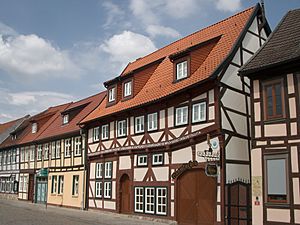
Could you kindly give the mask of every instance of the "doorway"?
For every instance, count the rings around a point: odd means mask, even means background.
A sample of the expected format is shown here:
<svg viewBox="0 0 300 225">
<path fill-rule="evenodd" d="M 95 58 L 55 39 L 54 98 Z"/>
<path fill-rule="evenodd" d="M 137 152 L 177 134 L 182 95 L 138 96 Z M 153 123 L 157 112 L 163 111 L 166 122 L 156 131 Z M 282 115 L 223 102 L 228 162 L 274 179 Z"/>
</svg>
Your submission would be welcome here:
<svg viewBox="0 0 300 225">
<path fill-rule="evenodd" d="M 33 202 L 34 190 L 34 174 L 29 174 L 28 190 L 28 200 L 32 202 Z"/>
<path fill-rule="evenodd" d="M 216 178 L 206 176 L 206 175 L 203 169 L 195 169 L 188 171 L 178 178 L 177 183 L 177 218 L 178 224 L 183 225 L 213 225 L 216 220 L 216 191 L 217 187 L 216 182 Z"/>
<path fill-rule="evenodd" d="M 39 177 L 41 178 L 37 178 L 37 182 L 36 197 L 36 203 L 46 204 L 47 200 L 47 177 Z"/>
<path fill-rule="evenodd" d="M 123 213 L 127 214 L 130 213 L 130 204 L 131 200 L 130 193 L 130 180 L 128 175 L 127 174 L 123 174 L 120 180 L 120 187 L 121 185 L 120 192 L 120 197 L 121 201 L 120 206 L 120 212 Z"/>
</svg>

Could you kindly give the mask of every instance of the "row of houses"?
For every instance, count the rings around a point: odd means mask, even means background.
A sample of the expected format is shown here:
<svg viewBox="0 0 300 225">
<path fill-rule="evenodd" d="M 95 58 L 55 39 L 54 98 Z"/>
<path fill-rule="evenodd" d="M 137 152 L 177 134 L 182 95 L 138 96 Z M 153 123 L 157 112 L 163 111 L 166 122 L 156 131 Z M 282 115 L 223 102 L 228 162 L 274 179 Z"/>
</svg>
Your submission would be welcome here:
<svg viewBox="0 0 300 225">
<path fill-rule="evenodd" d="M 0 196 L 59 206 L 110 211 L 120 213 L 174 220 L 182 225 L 205 224 L 252 224 L 300 224 L 300 205 L 298 152 L 300 139 L 298 126 L 300 122 L 298 115 L 300 108 L 299 85 L 299 52 L 300 10 L 290 11 L 272 34 L 260 4 L 183 38 L 129 64 L 120 75 L 104 83 L 106 91 L 79 101 L 52 107 L 34 116 L 28 116 L 0 125 Z"/>
</svg>

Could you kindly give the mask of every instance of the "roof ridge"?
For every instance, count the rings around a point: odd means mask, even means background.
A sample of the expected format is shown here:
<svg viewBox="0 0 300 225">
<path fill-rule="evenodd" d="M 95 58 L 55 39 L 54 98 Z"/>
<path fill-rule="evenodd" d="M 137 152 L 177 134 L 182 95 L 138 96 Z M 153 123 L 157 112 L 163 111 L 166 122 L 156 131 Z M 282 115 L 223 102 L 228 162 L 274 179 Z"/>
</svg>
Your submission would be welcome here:
<svg viewBox="0 0 300 225">
<path fill-rule="evenodd" d="M 159 51 L 161 51 L 166 48 L 178 42 L 191 36 L 201 32 L 219 24 L 239 15 L 256 7 L 259 4 L 255 4 L 257 5 L 248 8 L 235 14 L 228 17 L 222 20 L 212 24 L 199 30 L 192 33 L 177 40 L 156 50 L 156 51 L 150 53 L 144 56 L 139 58 L 132 62 L 129 62 L 124 69 L 121 74 L 122 75 L 128 66 L 128 65 L 143 59 L 156 53 Z"/>
</svg>

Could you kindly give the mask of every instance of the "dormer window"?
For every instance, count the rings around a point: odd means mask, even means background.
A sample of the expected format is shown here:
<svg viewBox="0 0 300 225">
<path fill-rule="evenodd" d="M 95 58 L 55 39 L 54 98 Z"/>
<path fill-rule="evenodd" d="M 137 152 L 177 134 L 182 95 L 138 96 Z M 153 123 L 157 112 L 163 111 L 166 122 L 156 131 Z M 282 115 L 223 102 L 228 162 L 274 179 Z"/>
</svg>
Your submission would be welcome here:
<svg viewBox="0 0 300 225">
<path fill-rule="evenodd" d="M 132 95 L 132 81 L 127 81 L 129 82 L 125 82 L 124 85 L 124 97 L 128 97 Z"/>
<path fill-rule="evenodd" d="M 33 123 L 32 126 L 32 133 L 36 133 L 37 131 L 37 123 Z"/>
<path fill-rule="evenodd" d="M 176 80 L 180 80 L 187 77 L 188 75 L 188 61 L 186 60 L 179 62 L 176 64 Z"/>
<path fill-rule="evenodd" d="M 114 102 L 115 100 L 116 91 L 114 90 L 117 88 L 114 87 L 108 90 L 108 102 Z"/>
<path fill-rule="evenodd" d="M 67 115 L 63 115 L 63 124 L 68 124 L 69 122 L 69 114 L 65 114 Z"/>
</svg>

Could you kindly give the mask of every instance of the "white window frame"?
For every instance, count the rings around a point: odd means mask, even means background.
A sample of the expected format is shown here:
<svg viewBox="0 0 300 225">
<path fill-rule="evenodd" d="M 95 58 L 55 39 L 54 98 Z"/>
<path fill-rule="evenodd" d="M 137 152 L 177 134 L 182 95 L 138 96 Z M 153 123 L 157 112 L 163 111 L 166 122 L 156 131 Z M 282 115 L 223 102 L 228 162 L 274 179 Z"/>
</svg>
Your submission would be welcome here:
<svg viewBox="0 0 300 225">
<path fill-rule="evenodd" d="M 56 157 L 56 142 L 54 141 L 55 142 L 51 142 L 51 159 L 55 159 Z"/>
<path fill-rule="evenodd" d="M 127 121 L 125 120 L 119 120 L 121 121 L 117 121 L 117 135 L 118 137 L 122 137 L 126 136 L 127 132 Z"/>
<path fill-rule="evenodd" d="M 108 102 L 114 102 L 116 98 L 115 99 L 116 93 L 116 87 L 114 87 L 108 90 Z"/>
<path fill-rule="evenodd" d="M 74 138 L 75 140 L 74 149 L 75 147 L 74 151 L 74 155 L 77 156 L 81 156 L 82 152 L 82 148 L 81 147 L 82 145 L 81 136 L 78 136 Z"/>
<path fill-rule="evenodd" d="M 135 133 L 140 133 L 144 132 L 145 128 L 144 130 L 144 120 L 145 122 L 144 116 L 138 116 L 140 117 L 135 117 Z"/>
<path fill-rule="evenodd" d="M 37 131 L 38 127 L 36 122 L 35 122 L 33 123 L 32 124 L 32 133 L 37 133 Z"/>
<path fill-rule="evenodd" d="M 51 190 L 51 194 L 56 194 L 57 190 L 57 176 L 55 175 L 56 176 L 52 176 Z"/>
<path fill-rule="evenodd" d="M 55 152 L 56 156 L 57 159 L 61 157 L 61 141 L 59 140 L 60 141 L 56 141 L 56 154 Z"/>
<path fill-rule="evenodd" d="M 158 129 L 158 113 L 156 112 L 154 113 L 148 114 L 147 118 L 148 130 L 149 131 L 153 131 Z"/>
<path fill-rule="evenodd" d="M 21 154 L 20 161 L 23 162 L 25 161 L 25 149 L 23 146 L 20 150 L 20 156 Z M 4 153 L 3 155 L 3 165 L 4 163 Z"/>
<path fill-rule="evenodd" d="M 103 163 L 96 163 L 96 168 L 95 173 L 96 171 L 95 176 L 97 178 L 102 178 L 103 177 L 102 173 L 103 175 Z"/>
<path fill-rule="evenodd" d="M 37 146 L 37 160 L 42 160 L 42 149 L 43 151 L 42 146 L 41 144 Z"/>
<path fill-rule="evenodd" d="M 179 62 L 176 64 L 176 80 L 180 80 L 187 77 L 188 75 L 188 61 L 186 60 Z"/>
<path fill-rule="evenodd" d="M 20 176 L 19 181 L 19 192 L 23 192 L 23 176 Z"/>
<path fill-rule="evenodd" d="M 166 187 L 157 187 L 156 190 L 156 214 L 159 215 L 167 215 L 167 209 L 168 205 L 167 200 L 168 200 L 167 189 Z M 159 190 L 164 191 L 165 194 L 163 195 L 159 195 L 159 191 L 161 191 Z M 162 210 L 163 206 L 165 209 L 165 211 L 160 210 L 159 212 L 159 210 L 160 206 Z M 165 199 L 165 203 L 162 203 L 162 200 Z"/>
<path fill-rule="evenodd" d="M 162 153 L 155 153 L 157 154 L 153 154 L 152 157 L 152 165 L 163 165 L 164 163 L 164 154 Z"/>
<path fill-rule="evenodd" d="M 146 155 L 138 155 L 137 158 L 137 166 L 147 166 L 148 164 L 148 156 Z"/>
<path fill-rule="evenodd" d="M 58 188 L 57 193 L 59 194 L 63 194 L 64 190 L 63 191 L 64 187 L 64 175 L 59 175 L 58 178 Z"/>
<path fill-rule="evenodd" d="M 79 175 L 73 175 L 73 179 L 72 190 L 72 196 L 78 196 L 79 192 Z"/>
<path fill-rule="evenodd" d="M 134 208 L 135 212 L 139 212 L 143 213 L 144 211 L 144 188 L 142 187 L 135 187 L 134 204 Z"/>
<path fill-rule="evenodd" d="M 201 122 L 206 121 L 206 102 L 201 102 L 199 103 L 193 104 L 192 107 L 192 123 Z M 196 108 L 198 107 L 198 112 L 196 112 Z M 197 119 L 196 117 L 197 114 Z"/>
<path fill-rule="evenodd" d="M 67 157 L 71 157 L 71 150 L 72 142 L 71 138 L 67 138 L 69 139 L 65 139 L 64 142 L 64 156 Z"/>
<path fill-rule="evenodd" d="M 95 184 L 95 194 L 96 198 L 102 198 L 102 190 L 103 192 L 102 187 L 102 182 L 100 181 L 96 181 Z"/>
<path fill-rule="evenodd" d="M 153 187 L 146 187 L 145 190 L 145 213 L 150 214 L 155 214 L 155 188 Z M 153 211 L 148 209 L 147 210 L 147 206 L 153 206 Z M 153 190 L 153 195 L 148 193 L 148 190 L 152 192 Z M 151 199 L 154 201 L 148 202 L 148 200 L 149 200 Z"/>
<path fill-rule="evenodd" d="M 97 127 L 94 127 L 93 130 L 93 142 L 99 141 L 100 133 L 99 129 L 101 128 Z"/>
<path fill-rule="evenodd" d="M 35 146 L 30 146 L 30 160 L 31 162 L 34 161 L 35 155 Z"/>
<path fill-rule="evenodd" d="M 105 170 L 104 178 L 112 178 L 112 162 L 105 162 L 105 167 L 104 172 Z"/>
<path fill-rule="evenodd" d="M 104 124 L 106 125 L 102 125 L 101 128 L 101 140 L 108 140 L 109 138 L 109 124 Z"/>
<path fill-rule="evenodd" d="M 64 116 L 63 114 L 63 124 L 68 124 L 69 122 L 69 114 L 65 114 Z"/>
<path fill-rule="evenodd" d="M 124 83 L 124 97 L 128 97 L 132 95 L 132 81 L 131 80 Z"/>
<path fill-rule="evenodd" d="M 44 145 L 44 159 L 48 160 L 49 158 L 49 144 L 47 143 L 45 144 Z"/>
<path fill-rule="evenodd" d="M 176 126 L 183 125 L 187 125 L 188 123 L 188 112 L 189 114 L 188 106 L 182 106 L 184 107 L 179 107 L 175 109 L 175 124 Z M 186 112 L 186 115 L 183 114 Z"/>
<path fill-rule="evenodd" d="M 104 198 L 111 198 L 112 190 L 112 182 L 110 181 L 105 181 L 104 184 Z"/>
</svg>

